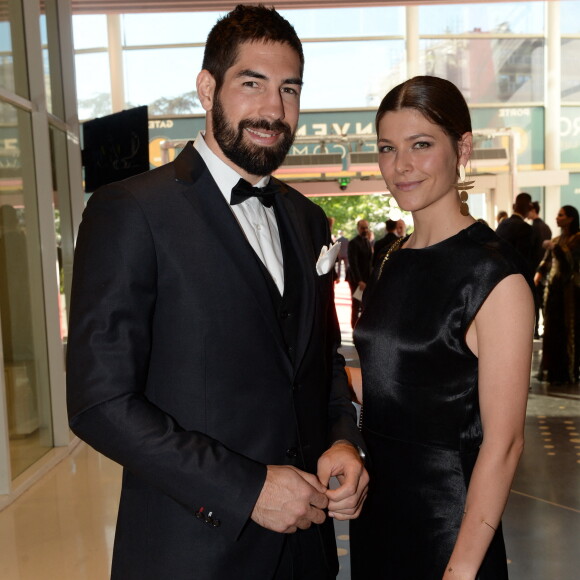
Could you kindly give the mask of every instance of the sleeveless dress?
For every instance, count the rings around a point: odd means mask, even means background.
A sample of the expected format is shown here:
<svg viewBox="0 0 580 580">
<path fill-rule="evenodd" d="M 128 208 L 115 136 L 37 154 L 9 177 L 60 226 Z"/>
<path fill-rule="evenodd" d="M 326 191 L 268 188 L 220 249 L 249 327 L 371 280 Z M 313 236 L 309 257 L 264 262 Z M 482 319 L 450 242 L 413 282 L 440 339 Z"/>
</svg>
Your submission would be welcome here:
<svg viewBox="0 0 580 580">
<path fill-rule="evenodd" d="M 467 329 L 490 292 L 503 279 L 512 274 L 527 274 L 527 266 L 517 252 L 484 224 L 477 222 L 448 239 L 423 249 L 397 249 L 391 253 L 380 274 L 368 287 L 364 310 L 353 334 L 361 363 L 363 383 L 363 434 L 368 447 L 369 493 L 359 519 L 350 522 L 352 580 L 441 580 L 453 548 L 462 519 L 467 489 L 482 439 L 482 429 L 478 399 L 478 360 L 464 342 Z M 503 580 L 508 578 L 505 548 L 500 524 L 477 576 L 478 580 Z"/>
</svg>

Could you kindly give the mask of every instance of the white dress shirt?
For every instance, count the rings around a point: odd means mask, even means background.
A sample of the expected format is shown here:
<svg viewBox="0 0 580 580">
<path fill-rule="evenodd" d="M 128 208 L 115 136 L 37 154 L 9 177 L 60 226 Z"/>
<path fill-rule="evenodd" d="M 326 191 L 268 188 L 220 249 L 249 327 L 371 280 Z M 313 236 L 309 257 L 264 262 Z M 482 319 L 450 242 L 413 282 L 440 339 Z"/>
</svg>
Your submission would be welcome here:
<svg viewBox="0 0 580 580">
<path fill-rule="evenodd" d="M 251 246 L 271 275 L 282 295 L 284 291 L 284 281 L 283 258 L 279 233 L 274 208 L 266 208 L 257 197 L 251 197 L 237 205 L 230 205 L 231 192 L 233 187 L 237 184 L 241 176 L 214 153 L 206 144 L 204 138 L 204 133 L 200 132 L 193 145 L 201 156 Z M 257 183 L 256 187 L 263 187 L 269 182 L 270 176 L 266 176 Z"/>
</svg>

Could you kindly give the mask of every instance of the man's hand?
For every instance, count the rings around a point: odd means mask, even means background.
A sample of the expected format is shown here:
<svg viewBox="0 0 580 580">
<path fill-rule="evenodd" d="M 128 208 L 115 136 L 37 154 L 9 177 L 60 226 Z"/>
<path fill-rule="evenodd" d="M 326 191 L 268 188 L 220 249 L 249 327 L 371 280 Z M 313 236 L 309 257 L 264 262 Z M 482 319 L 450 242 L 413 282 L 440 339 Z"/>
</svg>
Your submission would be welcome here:
<svg viewBox="0 0 580 580">
<path fill-rule="evenodd" d="M 261 526 L 279 533 L 294 533 L 298 529 L 308 529 L 312 523 L 321 524 L 326 518 L 324 510 L 328 505 L 328 499 L 325 494 L 326 489 L 314 475 L 299 470 L 291 466 L 277 466 L 269 465 L 265 482 L 251 516 L 252 520 Z"/>
<path fill-rule="evenodd" d="M 329 500 L 328 507 L 328 515 L 338 520 L 355 519 L 360 513 L 367 491 L 369 477 L 357 450 L 350 442 L 340 441 L 333 444 L 318 460 L 318 477 L 321 483 L 327 487 L 331 477 L 336 476 L 341 485 L 336 489 L 327 491 L 326 494 Z"/>
<path fill-rule="evenodd" d="M 358 288 L 362 291 L 364 291 L 366 288 L 367 284 L 365 282 L 361 281 L 358 284 Z"/>
</svg>

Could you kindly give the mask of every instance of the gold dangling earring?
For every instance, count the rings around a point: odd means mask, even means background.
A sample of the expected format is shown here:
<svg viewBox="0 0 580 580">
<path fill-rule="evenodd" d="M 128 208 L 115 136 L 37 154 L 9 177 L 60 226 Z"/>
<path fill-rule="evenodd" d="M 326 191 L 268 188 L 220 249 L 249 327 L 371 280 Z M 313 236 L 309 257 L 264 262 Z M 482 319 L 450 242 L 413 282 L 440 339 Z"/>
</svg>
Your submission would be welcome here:
<svg viewBox="0 0 580 580">
<path fill-rule="evenodd" d="M 459 166 L 459 182 L 453 185 L 458 190 L 459 196 L 461 202 L 460 207 L 460 211 L 461 215 L 465 216 L 469 216 L 469 208 L 467 204 L 468 196 L 467 190 L 473 189 L 475 181 L 465 181 L 466 174 L 465 173 L 465 167 L 462 163 Z"/>
</svg>

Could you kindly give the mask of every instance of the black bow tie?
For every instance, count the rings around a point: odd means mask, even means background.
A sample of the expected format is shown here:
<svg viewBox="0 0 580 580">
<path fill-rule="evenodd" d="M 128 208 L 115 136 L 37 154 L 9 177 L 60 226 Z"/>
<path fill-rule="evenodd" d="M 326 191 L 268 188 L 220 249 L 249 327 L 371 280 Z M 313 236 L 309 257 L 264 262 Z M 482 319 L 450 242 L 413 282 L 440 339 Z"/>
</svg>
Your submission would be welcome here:
<svg viewBox="0 0 580 580">
<path fill-rule="evenodd" d="M 241 178 L 233 188 L 231 194 L 230 205 L 235 205 L 241 203 L 251 197 L 257 197 L 265 207 L 272 207 L 274 195 L 279 191 L 279 187 L 271 179 L 265 187 L 261 188 L 252 186 L 249 182 Z"/>
</svg>

